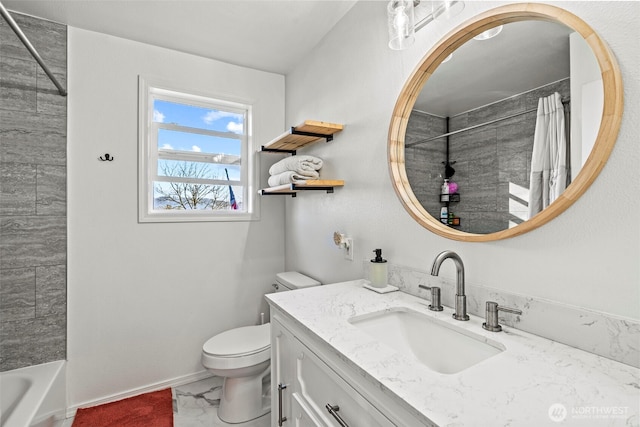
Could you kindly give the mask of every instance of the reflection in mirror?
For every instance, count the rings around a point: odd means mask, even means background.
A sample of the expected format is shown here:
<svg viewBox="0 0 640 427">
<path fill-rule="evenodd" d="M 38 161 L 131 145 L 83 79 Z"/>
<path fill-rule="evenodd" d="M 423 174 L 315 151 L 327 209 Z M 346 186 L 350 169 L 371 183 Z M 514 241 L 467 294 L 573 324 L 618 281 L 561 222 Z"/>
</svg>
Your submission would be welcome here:
<svg viewBox="0 0 640 427">
<path fill-rule="evenodd" d="M 429 214 L 457 230 L 478 234 L 494 233 L 519 225 L 545 208 L 558 197 L 577 175 L 589 154 L 598 134 L 603 108 L 603 87 L 600 67 L 591 49 L 582 36 L 561 23 L 536 20 L 506 23 L 496 36 L 485 40 L 471 39 L 454 51 L 451 60 L 441 63 L 427 81 L 419 95 L 409 118 L 404 141 L 406 174 L 415 197 Z M 444 179 L 457 190 L 455 195 L 442 196 Z M 551 113 L 557 102 L 557 111 Z"/>
</svg>

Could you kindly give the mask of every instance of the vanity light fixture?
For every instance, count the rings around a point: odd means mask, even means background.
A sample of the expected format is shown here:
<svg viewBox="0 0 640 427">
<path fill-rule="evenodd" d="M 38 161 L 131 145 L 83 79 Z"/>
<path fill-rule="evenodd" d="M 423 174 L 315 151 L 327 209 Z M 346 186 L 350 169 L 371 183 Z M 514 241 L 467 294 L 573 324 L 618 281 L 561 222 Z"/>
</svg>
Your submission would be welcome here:
<svg viewBox="0 0 640 427">
<path fill-rule="evenodd" d="M 390 0 L 387 6 L 389 41 L 389 47 L 394 50 L 399 50 L 404 49 L 414 44 L 415 38 L 414 0 Z"/>
<path fill-rule="evenodd" d="M 472 38 L 475 40 L 479 40 L 481 41 L 490 39 L 496 36 L 502 31 L 503 27 L 503 25 L 498 26 L 485 31 L 481 33 L 474 37 Z"/>
<path fill-rule="evenodd" d="M 446 0 L 444 1 L 435 1 L 431 2 L 433 10 L 433 19 L 450 19 L 459 14 L 464 9 L 465 5 L 463 1 Z"/>
<path fill-rule="evenodd" d="M 464 8 L 464 2 L 455 0 L 439 1 L 399 0 L 390 0 L 387 5 L 388 26 L 389 40 L 389 47 L 394 50 L 402 50 L 407 48 L 413 44 L 415 40 L 415 32 L 419 30 L 436 19 L 449 19 L 461 12 Z"/>
</svg>

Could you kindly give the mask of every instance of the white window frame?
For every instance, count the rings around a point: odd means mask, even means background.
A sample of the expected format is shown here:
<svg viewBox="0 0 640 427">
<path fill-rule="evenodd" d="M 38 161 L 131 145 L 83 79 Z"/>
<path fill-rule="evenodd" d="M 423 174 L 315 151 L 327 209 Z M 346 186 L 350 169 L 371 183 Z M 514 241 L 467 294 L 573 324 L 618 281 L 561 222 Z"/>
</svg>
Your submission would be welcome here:
<svg viewBox="0 0 640 427">
<path fill-rule="evenodd" d="M 178 88 L 171 84 L 156 78 L 139 76 L 139 106 L 138 117 L 139 125 L 138 222 L 192 222 L 215 221 L 251 221 L 260 219 L 257 177 L 259 176 L 257 159 L 252 136 L 252 106 L 250 102 L 207 94 L 182 87 Z M 181 103 L 208 108 L 217 107 L 225 110 L 244 114 L 244 132 L 239 138 L 241 142 L 241 180 L 206 180 L 206 184 L 242 186 L 243 211 L 226 210 L 154 210 L 154 194 L 153 181 L 167 180 L 157 174 L 158 159 L 163 157 L 178 160 L 203 161 L 206 155 L 185 151 L 162 152 L 158 147 L 157 138 L 159 128 L 173 130 L 185 130 L 208 135 L 219 136 L 220 132 L 186 128 L 173 124 L 153 122 L 154 99 Z M 188 183 L 188 177 L 180 180 Z"/>
</svg>

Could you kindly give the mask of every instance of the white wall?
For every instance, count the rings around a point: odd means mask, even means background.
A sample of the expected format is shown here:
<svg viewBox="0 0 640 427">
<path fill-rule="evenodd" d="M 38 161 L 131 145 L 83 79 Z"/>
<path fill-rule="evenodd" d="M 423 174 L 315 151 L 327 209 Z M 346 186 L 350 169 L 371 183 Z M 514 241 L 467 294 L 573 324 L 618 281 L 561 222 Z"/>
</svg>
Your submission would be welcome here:
<svg viewBox="0 0 640 427">
<path fill-rule="evenodd" d="M 387 164 L 387 135 L 392 111 L 403 84 L 428 50 L 457 25 L 481 12 L 505 4 L 496 2 L 467 2 L 464 12 L 449 22 L 432 24 L 417 33 L 415 46 L 398 53 L 387 48 L 385 2 L 361 1 L 287 78 L 286 118 L 289 125 L 305 119 L 325 120 L 345 124 L 345 129 L 330 144 L 318 143 L 303 153 L 317 155 L 325 160 L 324 177 L 346 179 L 345 187 L 332 194 L 303 194 L 286 202 L 286 267 L 306 272 L 325 283 L 361 277 L 363 273 L 363 259 L 371 259 L 373 249 L 382 248 L 390 262 L 428 271 L 434 258 L 441 250 L 450 249 L 459 253 L 465 262 L 467 283 L 545 299 L 636 319 L 640 318 L 640 233 L 639 229 L 640 159 L 639 130 L 640 68 L 638 50 L 640 6 L 637 2 L 571 2 L 553 3 L 578 15 L 596 30 L 612 49 L 620 64 L 625 88 L 625 111 L 618 140 L 609 160 L 597 180 L 576 203 L 552 222 L 523 236 L 490 243 L 466 243 L 444 239 L 419 226 L 402 207 L 393 190 Z M 355 262 L 347 261 L 333 243 L 332 234 L 336 229 L 355 239 Z M 444 263 L 441 274 L 454 278 L 453 263 Z"/>
<path fill-rule="evenodd" d="M 69 27 L 68 168 L 68 372 L 69 406 L 74 407 L 176 379 L 186 378 L 201 371 L 200 356 L 202 345 L 209 337 L 228 328 L 258 323 L 260 311 L 267 311 L 262 295 L 270 290 L 275 274 L 284 267 L 284 201 L 280 198 L 262 198 L 262 220 L 253 222 L 145 224 L 137 223 L 137 119 L 138 73 L 177 81 L 210 94 L 228 95 L 251 102 L 254 107 L 254 137 L 259 141 L 268 141 L 284 129 L 284 77 Z M 115 157 L 113 162 L 97 161 L 105 152 Z"/>
</svg>

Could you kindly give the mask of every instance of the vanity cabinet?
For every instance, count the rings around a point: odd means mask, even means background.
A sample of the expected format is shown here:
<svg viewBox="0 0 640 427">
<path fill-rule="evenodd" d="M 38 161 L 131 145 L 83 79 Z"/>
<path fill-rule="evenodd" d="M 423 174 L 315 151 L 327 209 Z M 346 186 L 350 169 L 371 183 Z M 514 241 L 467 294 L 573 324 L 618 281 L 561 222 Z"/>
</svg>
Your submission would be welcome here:
<svg viewBox="0 0 640 427">
<path fill-rule="evenodd" d="M 296 395 L 291 395 L 292 407 L 292 411 L 295 415 L 295 418 L 291 419 L 289 425 L 297 427 L 315 427 L 320 425 L 317 419 L 302 401 L 300 396 Z"/>
<path fill-rule="evenodd" d="M 336 355 L 306 334 L 290 319 L 272 307 L 271 326 L 272 348 L 272 426 L 359 427 L 425 426 L 398 409 L 391 406 L 392 402 L 383 402 L 369 393 L 371 385 L 356 380 L 358 375 L 339 365 Z"/>
<path fill-rule="evenodd" d="M 272 419 L 271 426 L 291 426 L 292 402 L 291 396 L 294 382 L 295 366 L 294 345 L 295 339 L 272 315 L 271 324 L 271 393 L 272 397 L 271 412 Z"/>
</svg>

